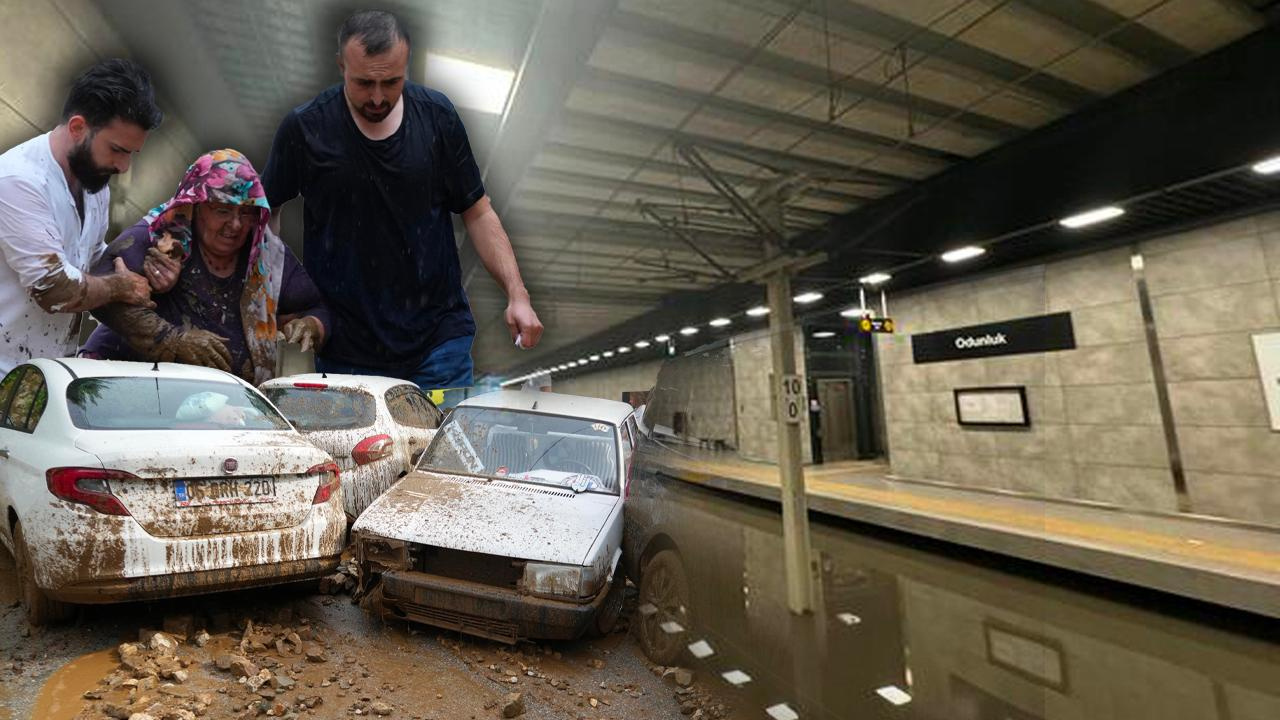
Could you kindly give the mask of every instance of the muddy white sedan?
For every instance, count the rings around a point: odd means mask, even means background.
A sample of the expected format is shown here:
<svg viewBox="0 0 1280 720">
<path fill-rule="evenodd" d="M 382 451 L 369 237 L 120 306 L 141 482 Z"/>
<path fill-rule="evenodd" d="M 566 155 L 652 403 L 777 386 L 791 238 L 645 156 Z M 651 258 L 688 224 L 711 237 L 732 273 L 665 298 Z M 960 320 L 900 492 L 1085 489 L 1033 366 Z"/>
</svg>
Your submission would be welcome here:
<svg viewBox="0 0 1280 720">
<path fill-rule="evenodd" d="M 314 373 L 277 378 L 262 384 L 260 389 L 309 441 L 330 454 L 342 473 L 344 506 L 350 522 L 410 469 L 430 442 L 443 414 L 417 385 L 403 380 L 374 376 Z"/>
<path fill-rule="evenodd" d="M 620 572 L 623 508 L 636 429 L 629 404 L 550 393 L 502 391 L 467 399 L 451 412 L 415 469 L 370 506 L 352 527 L 364 590 L 380 601 L 382 613 L 509 643 L 528 638 L 572 639 L 589 632 L 608 633 L 622 608 L 624 582 Z"/>
<path fill-rule="evenodd" d="M 0 538 L 17 559 L 22 596 L 30 622 L 40 625 L 66 615 L 72 603 L 99 603 L 173 596 L 293 581 L 325 574 L 337 565 L 345 531 L 338 469 L 328 455 L 303 439 L 256 389 L 225 372 L 192 366 L 71 359 L 36 359 L 15 369 L 0 380 L 0 506 L 5 518 Z"/>
</svg>

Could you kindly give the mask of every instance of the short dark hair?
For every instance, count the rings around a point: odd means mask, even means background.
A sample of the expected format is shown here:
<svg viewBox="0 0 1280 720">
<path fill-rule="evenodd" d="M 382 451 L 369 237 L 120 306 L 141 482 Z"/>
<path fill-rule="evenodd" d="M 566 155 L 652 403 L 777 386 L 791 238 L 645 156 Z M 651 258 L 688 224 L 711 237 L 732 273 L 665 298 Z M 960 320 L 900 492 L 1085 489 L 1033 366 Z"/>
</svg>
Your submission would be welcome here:
<svg viewBox="0 0 1280 720">
<path fill-rule="evenodd" d="M 103 127 L 116 118 L 132 123 L 147 131 L 153 130 L 163 121 L 163 113 L 157 107 L 149 73 L 133 60 L 114 58 L 101 61 L 90 67 L 75 80 L 63 108 L 62 121 L 66 122 L 74 115 L 82 115 L 94 130 Z"/>
<path fill-rule="evenodd" d="M 338 29 L 338 51 L 340 55 L 351 38 L 359 38 L 367 55 L 375 56 L 389 51 L 397 41 L 403 41 L 406 45 L 410 45 L 410 38 L 407 30 L 395 15 L 384 11 L 365 10 L 357 12 L 347 18 Z"/>
</svg>

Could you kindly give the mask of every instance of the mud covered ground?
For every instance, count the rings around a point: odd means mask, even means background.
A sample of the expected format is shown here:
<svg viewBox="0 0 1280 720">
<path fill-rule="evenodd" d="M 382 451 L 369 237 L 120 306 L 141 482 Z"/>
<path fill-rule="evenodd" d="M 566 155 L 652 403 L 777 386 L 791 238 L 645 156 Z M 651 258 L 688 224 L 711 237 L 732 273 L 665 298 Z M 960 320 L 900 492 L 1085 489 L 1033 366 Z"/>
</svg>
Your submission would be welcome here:
<svg viewBox="0 0 1280 720">
<path fill-rule="evenodd" d="M 379 717 L 439 720 L 493 718 L 734 718 L 732 689 L 681 669 L 656 667 L 647 661 L 623 620 L 615 634 L 599 640 L 522 644 L 512 647 L 402 622 L 386 622 L 365 612 L 346 595 L 321 594 L 314 583 L 159 602 L 86 607 L 67 625 L 43 629 L 28 628 L 16 598 L 11 558 L 0 547 L 0 720 L 27 718 L 60 719 L 189 720 L 193 718 L 330 718 Z"/>
</svg>

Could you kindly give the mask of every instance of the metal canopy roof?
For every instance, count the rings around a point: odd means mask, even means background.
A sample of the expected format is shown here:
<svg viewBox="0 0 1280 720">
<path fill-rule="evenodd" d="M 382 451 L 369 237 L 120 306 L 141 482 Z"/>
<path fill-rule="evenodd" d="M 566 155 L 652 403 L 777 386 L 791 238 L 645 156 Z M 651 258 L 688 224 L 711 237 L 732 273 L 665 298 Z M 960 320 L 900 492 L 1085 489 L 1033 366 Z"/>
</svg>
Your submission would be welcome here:
<svg viewBox="0 0 1280 720">
<path fill-rule="evenodd" d="M 544 0 L 390 3 L 415 31 L 415 65 L 425 49 L 518 71 L 505 116 L 463 114 L 547 333 L 538 350 L 517 354 L 501 321 L 506 299 L 463 246 L 468 289 L 480 331 L 475 351 L 479 371 L 526 370 L 587 348 L 580 343 L 660 308 L 667 313 L 695 298 L 705 313 L 715 299 L 734 292 L 702 254 L 733 272 L 762 259 L 761 238 L 679 150 L 692 147 L 746 198 L 786 180 L 804 189 L 786 200 L 786 238 L 817 238 L 838 219 L 850 218 L 1028 134 L 1263 28 L 1266 0 Z M 101 11 L 156 74 L 162 90 L 203 144 L 241 146 L 260 164 L 279 119 L 288 108 L 337 80 L 333 37 L 347 5 L 299 0 L 151 3 L 140 0 L 98 0 Z M 856 262 L 843 267 L 823 271 L 843 276 Z"/>
</svg>

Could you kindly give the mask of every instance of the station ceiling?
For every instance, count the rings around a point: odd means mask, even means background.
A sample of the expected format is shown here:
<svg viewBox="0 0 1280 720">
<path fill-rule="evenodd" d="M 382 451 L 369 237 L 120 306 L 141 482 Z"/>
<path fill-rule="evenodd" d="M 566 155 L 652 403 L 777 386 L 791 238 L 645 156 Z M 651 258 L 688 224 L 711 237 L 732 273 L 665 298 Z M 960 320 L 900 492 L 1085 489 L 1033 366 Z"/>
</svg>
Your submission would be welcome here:
<svg viewBox="0 0 1280 720">
<path fill-rule="evenodd" d="M 732 297 L 724 278 L 764 259 L 761 235 L 692 164 L 697 158 L 750 202 L 770 194 L 784 199 L 784 239 L 841 252 L 824 231 L 960 167 L 989 159 L 993 152 L 1105 100 L 1252 34 L 1266 25 L 1271 0 L 551 0 L 460 0 L 383 5 L 408 21 L 415 35 L 415 75 L 425 50 L 517 72 L 504 115 L 464 112 L 464 118 L 547 334 L 537 351 L 516 353 L 501 322 L 506 300 L 469 253 L 463 253 L 469 293 L 480 330 L 474 355 L 480 372 L 524 371 L 644 317 L 649 321 L 675 298 Z M 353 7 L 337 2 L 298 0 L 151 3 L 144 0 L 99 0 L 99 6 L 137 55 L 153 67 L 161 88 L 202 143 L 240 147 L 261 164 L 282 113 L 338 80 L 334 59 L 336 27 Z M 826 269 L 827 275 L 856 270 L 856 264 Z"/>
</svg>

